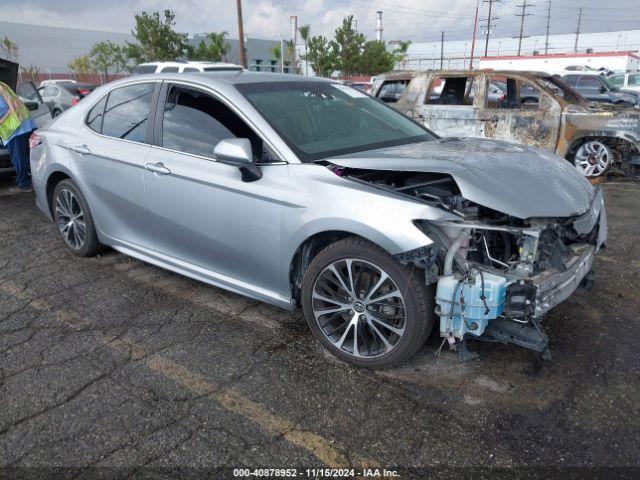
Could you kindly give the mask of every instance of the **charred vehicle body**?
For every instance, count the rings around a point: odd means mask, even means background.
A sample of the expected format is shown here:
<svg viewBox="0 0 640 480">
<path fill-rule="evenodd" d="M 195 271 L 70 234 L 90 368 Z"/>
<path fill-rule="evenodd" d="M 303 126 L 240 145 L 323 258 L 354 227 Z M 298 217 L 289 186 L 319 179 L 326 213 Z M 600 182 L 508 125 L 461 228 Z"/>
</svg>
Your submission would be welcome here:
<svg viewBox="0 0 640 480">
<path fill-rule="evenodd" d="M 505 142 L 476 139 L 441 138 L 390 107 L 346 85 L 319 79 L 243 71 L 237 72 L 141 75 L 104 85 L 32 137 L 31 168 L 38 207 L 55 222 L 64 243 L 74 254 L 87 257 L 98 252 L 101 244 L 147 262 L 226 289 L 288 309 L 302 307 L 312 333 L 333 355 L 361 367 L 378 368 L 399 364 L 415 353 L 438 322 L 440 335 L 454 346 L 469 338 L 510 342 L 540 351 L 547 350 L 539 319 L 551 308 L 569 296 L 587 276 L 595 255 L 607 236 L 603 197 L 579 172 L 553 154 Z"/>
<path fill-rule="evenodd" d="M 640 168 L 640 113 L 637 109 L 590 103 L 558 78 L 542 73 L 483 71 L 434 71 L 436 72 L 393 73 L 378 79 L 372 90 L 372 95 L 378 97 L 388 81 L 397 87 L 401 81 L 410 81 L 400 97 L 391 105 L 443 136 L 477 137 L 511 141 L 551 151 L 568 160 L 587 177 L 597 177 L 612 167 L 628 174 L 635 174 Z M 495 85 L 503 85 L 503 95 L 495 95 Z"/>
</svg>

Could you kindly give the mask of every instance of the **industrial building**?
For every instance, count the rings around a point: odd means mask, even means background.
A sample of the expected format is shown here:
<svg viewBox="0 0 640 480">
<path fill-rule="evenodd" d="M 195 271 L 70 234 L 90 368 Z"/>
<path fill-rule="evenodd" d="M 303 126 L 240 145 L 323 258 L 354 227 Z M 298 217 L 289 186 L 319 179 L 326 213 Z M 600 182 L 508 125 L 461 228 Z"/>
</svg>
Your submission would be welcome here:
<svg viewBox="0 0 640 480">
<path fill-rule="evenodd" d="M 94 28 L 87 28 L 52 26 L 0 21 L 0 39 L 7 37 L 18 45 L 18 62 L 23 69 L 37 69 L 40 79 L 69 77 L 70 73 L 68 66 L 76 57 L 88 54 L 93 44 L 102 41 L 110 41 L 117 44 L 135 41 L 131 33 L 117 32 Z M 280 42 L 249 37 L 244 40 L 249 69 L 264 71 L 279 71 L 279 61 L 270 50 Z M 228 39 L 231 49 L 225 60 L 232 63 L 239 63 L 239 43 L 237 39 Z M 207 36 L 203 34 L 191 36 L 188 40 L 191 44 L 196 45 Z"/>
</svg>

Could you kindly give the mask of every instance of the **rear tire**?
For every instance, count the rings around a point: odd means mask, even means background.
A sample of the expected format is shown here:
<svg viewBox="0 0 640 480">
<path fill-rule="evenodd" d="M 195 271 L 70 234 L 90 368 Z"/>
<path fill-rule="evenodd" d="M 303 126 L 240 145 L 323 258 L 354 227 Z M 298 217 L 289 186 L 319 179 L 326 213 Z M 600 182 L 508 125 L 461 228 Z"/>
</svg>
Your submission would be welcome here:
<svg viewBox="0 0 640 480">
<path fill-rule="evenodd" d="M 375 369 L 392 367 L 402 363 L 415 354 L 424 343 L 435 323 L 434 303 L 435 293 L 434 286 L 428 287 L 424 285 L 424 276 L 420 270 L 400 264 L 381 248 L 363 239 L 351 237 L 333 243 L 320 252 L 313 260 L 304 275 L 301 288 L 303 310 L 308 324 L 314 335 L 329 352 L 342 360 L 359 367 Z"/>
<path fill-rule="evenodd" d="M 92 216 L 87 203 L 79 188 L 69 178 L 59 182 L 54 189 L 53 200 L 53 216 L 63 241 L 69 250 L 76 255 L 84 257 L 93 256 L 100 251 L 101 246 L 98 240 Z"/>
</svg>

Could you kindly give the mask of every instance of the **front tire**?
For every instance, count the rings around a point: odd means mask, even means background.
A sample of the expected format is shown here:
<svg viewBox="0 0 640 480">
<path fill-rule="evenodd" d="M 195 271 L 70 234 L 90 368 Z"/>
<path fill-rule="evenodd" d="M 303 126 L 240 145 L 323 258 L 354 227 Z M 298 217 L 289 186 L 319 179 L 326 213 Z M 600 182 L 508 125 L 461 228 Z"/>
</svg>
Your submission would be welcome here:
<svg viewBox="0 0 640 480">
<path fill-rule="evenodd" d="M 53 196 L 53 213 L 54 219 L 65 245 L 76 255 L 84 257 L 94 256 L 100 248 L 92 216 L 87 203 L 77 186 L 67 178 L 56 185 Z"/>
<path fill-rule="evenodd" d="M 610 147 L 598 140 L 587 140 L 578 147 L 573 157 L 574 166 L 587 178 L 593 178 L 602 175 L 609 168 L 613 161 L 613 153 Z"/>
<path fill-rule="evenodd" d="M 424 286 L 424 277 L 419 270 L 399 264 L 386 251 L 363 239 L 351 237 L 336 242 L 327 247 L 316 256 L 305 273 L 302 283 L 302 305 L 307 322 L 314 335 L 330 353 L 347 362 L 363 368 L 387 368 L 400 364 L 416 353 L 431 332 L 435 320 L 434 305 L 434 289 Z"/>
</svg>

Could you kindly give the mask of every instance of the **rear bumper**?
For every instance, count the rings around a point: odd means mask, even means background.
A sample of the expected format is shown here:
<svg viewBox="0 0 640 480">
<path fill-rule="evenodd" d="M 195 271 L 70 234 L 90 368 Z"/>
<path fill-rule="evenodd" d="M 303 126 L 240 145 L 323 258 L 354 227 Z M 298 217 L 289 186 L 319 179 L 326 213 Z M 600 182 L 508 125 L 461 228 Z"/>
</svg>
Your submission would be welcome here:
<svg viewBox="0 0 640 480">
<path fill-rule="evenodd" d="M 534 317 L 539 317 L 549 310 L 565 300 L 575 291 L 591 269 L 596 252 L 596 247 L 592 245 L 580 245 L 576 250 L 575 255 L 568 267 L 566 271 L 551 273 L 545 272 L 533 278 L 533 284 L 537 287 L 535 309 Z"/>
</svg>

